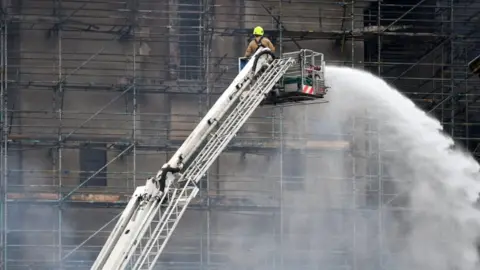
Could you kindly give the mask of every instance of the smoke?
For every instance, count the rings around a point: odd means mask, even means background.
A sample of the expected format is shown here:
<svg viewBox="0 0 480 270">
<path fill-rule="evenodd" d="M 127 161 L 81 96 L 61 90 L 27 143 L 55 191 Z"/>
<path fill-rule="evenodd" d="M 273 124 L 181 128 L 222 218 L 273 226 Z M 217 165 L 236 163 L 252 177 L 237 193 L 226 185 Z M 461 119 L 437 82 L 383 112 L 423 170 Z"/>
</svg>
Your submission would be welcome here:
<svg viewBox="0 0 480 270">
<path fill-rule="evenodd" d="M 9 150 L 8 168 L 9 172 L 8 183 L 8 192 L 14 195 L 15 200 L 21 201 L 25 199 L 25 203 L 8 203 L 6 220 L 1 221 L 7 223 L 8 232 L 7 239 L 7 269 L 59 269 L 60 261 L 64 256 L 86 239 L 98 228 L 98 224 L 104 225 L 113 216 L 110 212 L 100 208 L 80 208 L 65 204 L 61 207 L 54 201 L 58 184 L 56 171 L 52 171 L 51 152 L 45 148 L 34 149 L 23 146 L 18 147 L 12 146 Z M 95 247 L 103 244 L 104 238 L 97 237 L 76 251 L 62 262 L 64 268 L 85 269 L 87 264 L 95 259 L 96 253 Z M 77 174 L 62 174 L 64 183 L 78 180 Z M 77 150 L 64 149 L 62 154 L 76 153 Z M 67 164 L 63 166 L 66 171 L 70 168 Z M 92 217 L 84 219 L 78 218 L 79 216 Z M 53 200 L 47 204 L 47 199 Z M 71 187 L 67 185 L 64 190 Z"/>
<path fill-rule="evenodd" d="M 367 112 L 371 122 L 377 123 L 377 133 L 384 169 L 384 177 L 388 172 L 389 182 L 394 184 L 394 194 L 389 198 L 382 196 L 381 203 L 374 212 L 381 215 L 381 219 L 364 215 L 361 219 L 357 214 L 352 218 L 378 232 L 370 239 L 361 237 L 362 231 L 357 229 L 355 233 L 348 236 L 357 246 L 352 250 L 353 256 L 360 264 L 362 269 L 374 269 L 381 263 L 385 269 L 457 269 L 464 270 L 475 269 L 477 261 L 475 242 L 480 233 L 480 215 L 473 205 L 480 190 L 480 184 L 477 179 L 479 166 L 470 155 L 453 148 L 453 140 L 441 132 L 442 127 L 439 122 L 418 108 L 409 100 L 376 76 L 358 70 L 329 66 L 326 72 L 326 80 L 331 88 L 329 95 L 330 103 L 320 109 L 323 114 L 329 116 L 328 121 L 336 122 L 341 132 L 347 129 L 348 119 L 354 116 L 363 116 Z M 358 184 L 357 195 L 361 197 L 367 182 Z M 376 251 L 366 252 L 359 247 L 377 246 Z M 394 207 L 392 203 L 397 198 L 404 199 Z M 318 168 L 320 172 L 323 166 L 319 164 Z M 327 121 L 325 116 L 320 121 Z M 375 265 L 374 261 L 382 261 Z M 373 134 L 367 134 L 365 139 Z"/>
</svg>

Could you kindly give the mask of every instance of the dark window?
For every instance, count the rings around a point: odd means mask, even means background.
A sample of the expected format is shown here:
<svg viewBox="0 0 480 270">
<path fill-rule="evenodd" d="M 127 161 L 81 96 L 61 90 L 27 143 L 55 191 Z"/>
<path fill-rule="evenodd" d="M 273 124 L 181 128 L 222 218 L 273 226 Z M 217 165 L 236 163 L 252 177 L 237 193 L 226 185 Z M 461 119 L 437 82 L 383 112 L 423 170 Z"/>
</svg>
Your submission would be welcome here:
<svg viewBox="0 0 480 270">
<path fill-rule="evenodd" d="M 178 21 L 179 33 L 179 43 L 180 57 L 179 78 L 187 80 L 197 80 L 201 78 L 202 53 L 201 30 L 201 22 L 202 0 L 179 0 L 178 13 L 179 23 Z"/>
<path fill-rule="evenodd" d="M 82 183 L 88 179 L 94 174 L 96 175 L 83 185 L 85 186 L 107 186 L 107 167 L 103 168 L 107 162 L 107 153 L 105 144 L 86 144 L 81 146 L 80 151 L 80 183 Z"/>
<path fill-rule="evenodd" d="M 305 173 L 306 165 L 305 154 L 300 151 L 292 151 L 284 154 L 283 160 L 283 166 L 282 166 L 285 183 L 285 188 L 288 190 L 303 190 L 304 188 Z"/>
</svg>

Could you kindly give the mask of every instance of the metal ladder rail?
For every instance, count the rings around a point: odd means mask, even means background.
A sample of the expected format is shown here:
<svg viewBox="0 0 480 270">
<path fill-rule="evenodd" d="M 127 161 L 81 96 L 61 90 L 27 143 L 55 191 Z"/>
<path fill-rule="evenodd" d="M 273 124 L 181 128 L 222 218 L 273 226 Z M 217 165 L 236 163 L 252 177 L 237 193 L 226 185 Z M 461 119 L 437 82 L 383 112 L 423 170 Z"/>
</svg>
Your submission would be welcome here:
<svg viewBox="0 0 480 270">
<path fill-rule="evenodd" d="M 172 230 L 169 228 L 170 227 L 168 222 L 171 222 L 176 220 L 182 216 L 183 212 L 182 210 L 178 208 L 179 204 L 175 204 L 176 208 L 170 211 L 168 220 L 165 225 L 168 228 L 161 228 L 164 230 L 158 231 L 160 232 L 166 232 L 166 235 L 162 235 L 162 239 L 169 237 L 169 233 L 172 232 L 175 226 L 175 223 L 173 228 L 172 226 Z M 199 190 L 194 187 L 187 185 L 185 189 L 187 189 L 188 188 L 193 189 L 192 195 L 191 193 L 190 196 L 185 196 L 185 194 L 180 195 L 180 199 L 181 197 L 186 198 L 182 200 L 187 204 L 190 202 L 193 197 L 195 197 L 198 191 Z M 239 106 L 241 107 L 237 107 L 238 110 L 240 108 L 239 112 L 240 111 L 244 112 L 249 111 L 242 107 L 245 107 L 243 106 Z M 224 147 L 223 145 L 222 147 L 220 147 L 219 152 L 216 156 L 215 154 L 213 159 L 215 159 Z M 198 178 L 196 178 L 196 181 L 198 181 L 205 172 L 201 173 L 200 173 Z M 202 167 L 206 168 L 205 171 L 207 170 L 210 165 L 207 162 L 207 165 Z M 257 107 L 258 107 L 259 102 L 257 105 L 253 106 L 253 108 L 252 112 Z M 261 96 L 260 94 L 260 103 L 262 99 L 263 101 L 264 96 Z M 272 83 L 267 89 L 272 89 L 269 87 L 273 87 L 273 84 Z M 281 75 L 273 82 L 274 83 L 279 79 Z M 231 140 L 231 138 L 229 139 L 228 139 L 225 145 Z M 163 249 L 163 246 L 160 246 L 160 249 Z M 215 145 L 219 145 L 218 141 Z M 153 237 L 153 239 L 157 239 L 157 237 Z M 174 218 L 171 217 L 171 215 L 174 215 Z M 232 114 L 232 116 L 235 115 L 238 115 L 236 114 Z M 234 118 L 238 118 L 239 117 L 235 116 Z M 216 136 L 219 138 L 222 136 Z M 199 160 L 199 156 L 198 158 L 195 160 Z M 207 161 L 209 160 L 204 160 L 204 162 Z M 185 193 L 185 190 L 184 191 L 181 193 Z M 250 94 L 249 96 L 254 96 Z M 232 139 L 234 134 L 232 134 Z M 158 232 L 157 231 L 157 234 L 158 236 Z M 253 90 L 252 88 L 251 92 Z"/>
<path fill-rule="evenodd" d="M 136 234 L 135 240 L 137 239 L 127 253 L 128 255 L 124 258 L 128 258 L 128 262 L 123 262 L 129 264 L 133 261 L 137 261 L 140 259 L 136 256 L 135 252 L 138 246 L 140 245 L 139 249 L 145 249 L 148 245 L 151 239 L 155 239 L 158 237 L 150 233 L 150 237 L 146 236 L 145 235 L 150 226 L 153 222 L 153 218 L 160 212 L 160 208 L 163 204 L 165 197 L 169 196 L 169 203 L 166 209 L 162 209 L 164 213 L 171 213 L 178 209 L 172 206 L 172 202 L 176 200 L 181 200 L 182 189 L 178 189 L 170 190 L 170 187 L 167 187 L 167 190 L 160 200 L 148 202 L 148 213 L 146 216 L 145 222 L 139 228 L 139 230 Z M 169 215 L 163 214 L 160 219 L 157 225 L 163 224 L 169 228 L 169 223 L 174 222 L 175 218 L 173 218 Z M 268 76 L 264 76 L 268 73 L 267 69 L 261 77 L 257 80 L 257 84 L 261 82 L 268 81 L 272 79 Z M 146 238 L 148 243 L 142 248 L 142 245 Z M 199 192 L 194 190 L 194 186 L 190 188 L 186 188 L 194 192 Z M 273 72 L 269 75 L 274 75 L 277 73 Z M 273 62 L 269 67 L 274 67 Z M 237 107 L 240 106 L 240 102 L 237 103 Z M 158 227 L 154 231 L 158 231 Z M 169 219 L 165 220 L 166 216 Z M 196 157 L 199 159 L 200 155 Z M 140 256 L 146 256 L 141 254 L 140 254 Z M 251 90 L 245 90 L 250 92 Z M 153 206 L 150 204 L 154 204 Z M 191 167 L 192 165 L 188 166 Z"/>
<path fill-rule="evenodd" d="M 149 239 L 150 237 L 144 235 L 147 231 L 148 227 L 153 221 L 153 219 L 159 211 L 160 206 L 163 206 L 163 202 L 167 197 L 169 202 L 176 199 L 177 196 L 175 196 L 177 192 L 172 192 L 169 185 L 167 185 L 166 190 L 168 192 L 164 192 L 159 201 L 150 199 L 146 204 L 148 205 L 143 207 L 147 209 L 142 210 L 142 212 L 148 212 L 145 216 L 146 219 L 140 224 L 133 238 L 134 240 L 131 245 L 127 251 L 125 258 L 124 256 L 124 261 L 128 260 L 129 261 L 136 260 L 131 258 L 135 255 L 135 251 L 138 245 L 141 245 L 145 238 Z M 237 99 L 241 93 L 235 93 L 230 99 Z M 243 81 L 243 83 L 252 79 L 248 79 Z M 160 223 L 163 223 L 163 218 L 161 218 Z"/>
<path fill-rule="evenodd" d="M 128 264 L 130 264 L 134 261 L 140 260 L 135 256 L 135 251 L 140 244 L 140 249 L 145 249 L 148 245 L 151 239 L 155 239 L 158 238 L 151 233 L 150 232 L 150 236 L 145 236 L 149 226 L 153 223 L 153 218 L 160 212 L 160 208 L 163 204 L 165 197 L 169 197 L 169 203 L 166 209 L 162 209 L 164 213 L 170 213 L 176 210 L 173 206 L 171 202 L 177 200 L 183 200 L 179 197 L 182 192 L 182 189 L 176 189 L 170 190 L 170 187 L 167 187 L 167 190 L 160 200 L 152 202 L 148 202 L 148 204 L 154 204 L 154 206 L 150 205 L 148 207 L 148 211 L 149 213 L 145 216 L 147 217 L 139 229 L 136 235 L 135 239 L 137 239 L 129 250 L 126 257 L 129 261 Z M 169 223 L 174 222 L 175 219 L 173 219 L 168 215 L 162 215 L 157 225 L 164 224 L 168 227 Z M 263 75 L 258 78 L 257 83 L 262 83 L 273 79 L 267 75 L 269 70 L 266 70 Z M 144 248 L 142 248 L 142 243 L 147 239 L 147 243 Z M 269 65 L 269 68 L 276 67 L 273 62 Z M 199 192 L 194 190 L 194 186 L 189 189 L 193 192 Z M 272 72 L 270 76 L 277 74 L 278 73 Z M 241 106 L 240 101 L 237 106 Z M 276 63 L 279 61 L 278 60 L 273 61 Z M 197 156 L 197 161 L 200 156 L 201 155 Z M 158 231 L 158 227 L 154 231 Z M 251 89 L 245 91 L 252 91 Z M 164 219 L 168 216 L 167 220 Z M 242 105 L 242 109 L 245 105 Z M 188 166 L 191 167 L 192 165 Z"/>
<path fill-rule="evenodd" d="M 129 239 L 123 241 L 129 241 L 122 244 L 124 245 L 128 245 L 128 249 L 125 250 L 125 255 L 122 256 L 120 264 L 113 269 L 125 269 L 128 265 L 135 248 L 139 243 L 138 239 L 142 237 L 148 228 L 143 225 L 146 223 L 152 223 L 153 219 L 156 215 L 158 207 L 159 200 L 151 199 L 149 200 L 142 200 L 137 206 L 131 220 L 135 223 L 131 224 L 131 231 L 127 233 L 132 234 L 132 235 Z M 119 245 L 120 241 L 117 241 L 116 245 Z M 127 232 L 121 232 L 124 234 Z"/>
<path fill-rule="evenodd" d="M 164 198 L 167 196 L 162 196 L 162 199 L 154 200 L 147 202 L 151 204 L 148 209 L 148 213 L 147 218 L 143 221 L 138 234 L 135 239 L 137 239 L 129 250 L 128 255 L 125 257 L 124 268 L 130 265 L 130 269 L 134 263 L 139 259 L 135 257 L 135 252 L 138 248 L 142 250 L 148 247 L 147 244 L 150 240 L 152 236 L 152 231 L 149 235 L 145 235 L 150 228 L 151 232 L 151 225 L 155 223 L 154 219 L 157 215 L 161 215 L 159 220 L 158 220 L 157 224 L 164 224 L 164 216 L 159 209 L 166 206 L 163 204 Z M 172 190 L 168 190 L 169 199 L 167 204 L 166 209 L 173 207 L 180 193 L 176 187 Z M 167 220 L 166 226 L 168 226 L 168 222 L 173 222 Z M 142 246 L 143 242 L 145 245 Z M 140 256 L 141 254 L 137 255 Z"/>
<path fill-rule="evenodd" d="M 260 89 L 267 89 L 268 85 L 266 82 L 272 81 L 281 70 L 274 70 L 269 75 L 266 80 L 260 82 L 250 89 L 247 94 L 247 97 L 240 101 L 240 103 L 229 115 L 205 146 L 192 164 L 185 172 L 184 175 L 180 181 L 191 178 L 191 174 L 197 173 L 194 169 L 200 170 L 203 168 L 202 163 L 208 162 L 210 156 L 216 158 L 216 150 L 222 150 L 224 146 L 219 143 L 225 142 L 227 145 L 229 141 L 221 140 L 232 134 L 232 139 L 236 132 L 236 127 L 239 127 L 244 123 L 238 124 L 242 119 L 243 115 L 248 114 L 249 110 L 253 110 L 257 107 L 255 101 L 259 99 L 263 99 L 265 93 Z"/>
<path fill-rule="evenodd" d="M 179 200 L 180 193 L 178 188 L 172 188 L 169 186 L 165 188 L 167 189 L 160 199 L 155 199 L 153 198 L 148 201 L 144 202 L 148 205 L 144 205 L 142 211 L 146 211 L 148 214 L 144 214 L 145 218 L 137 228 L 136 234 L 132 243 L 132 245 L 127 252 L 125 257 L 123 258 L 124 262 L 122 262 L 123 267 L 120 267 L 120 269 L 124 269 L 129 265 L 133 265 L 138 259 L 142 252 L 138 254 L 134 253 L 138 249 L 143 250 L 148 247 L 147 245 L 152 237 L 152 224 L 165 224 L 165 215 L 161 212 L 166 212 L 168 208 L 169 209 L 173 208 L 175 201 Z M 157 215 L 161 215 L 157 222 L 154 220 Z M 163 203 L 168 196 L 168 201 L 167 206 Z M 166 220 L 168 226 L 168 222 L 173 222 L 170 220 Z M 166 207 L 161 211 L 161 207 Z M 149 234 L 146 233 L 150 230 Z"/>
<path fill-rule="evenodd" d="M 142 242 L 151 238 L 151 237 L 145 235 L 149 226 L 153 223 L 157 213 L 161 214 L 159 210 L 161 206 L 166 207 L 163 203 L 167 197 L 168 199 L 168 204 L 167 208 L 171 208 L 171 202 L 177 199 L 178 195 L 177 188 L 173 192 L 170 189 L 170 185 L 167 185 L 166 190 L 159 200 L 157 199 L 150 199 L 144 203 L 143 208 L 141 212 L 148 213 L 144 214 L 145 218 L 138 226 L 132 241 L 131 245 L 127 251 L 122 263 L 123 267 L 126 267 L 125 264 L 129 265 L 132 261 L 136 261 L 135 256 L 135 252 L 139 244 L 141 249 Z M 242 94 L 237 92 L 229 98 L 236 99 Z M 162 223 L 164 219 L 162 215 L 158 222 Z M 252 79 L 248 79 L 243 81 L 242 83 Z"/>
<path fill-rule="evenodd" d="M 243 119 L 247 119 L 250 115 L 259 106 L 256 102 L 259 98 L 261 102 L 265 95 L 271 88 L 276 81 L 281 77 L 282 67 L 289 68 L 282 65 L 284 62 L 289 63 L 286 61 L 281 61 L 279 65 L 280 69 L 277 72 L 273 71 L 271 77 L 255 86 L 250 89 L 246 98 L 240 102 L 243 102 L 244 106 L 237 106 L 227 118 L 224 123 L 214 135 L 216 137 L 209 141 L 202 152 L 203 156 L 198 156 L 194 161 L 198 164 L 193 164 L 189 167 L 189 171 L 186 171 L 183 179 L 188 179 L 192 177 L 189 172 L 195 173 L 194 168 L 199 170 L 202 168 L 200 163 L 205 162 L 210 162 L 213 157 L 213 159 L 217 158 L 220 153 L 215 151 L 218 150 L 222 151 L 244 123 Z M 219 147 L 216 146 L 221 143 L 223 144 Z M 208 158 L 205 160 L 204 156 Z M 231 135 L 231 138 L 227 137 Z"/>
<path fill-rule="evenodd" d="M 174 208 L 164 213 L 168 215 L 167 221 L 154 236 L 160 236 L 162 231 L 168 233 L 159 239 L 153 237 L 149 248 L 143 256 L 142 265 L 153 247 L 153 241 L 163 240 L 159 250 L 156 254 L 156 258 L 153 259 L 153 263 L 157 260 L 167 241 L 191 199 L 196 196 L 198 189 L 196 186 L 190 186 L 191 183 L 196 183 L 206 171 L 243 124 L 258 106 L 266 95 L 294 61 L 290 59 L 276 60 L 271 65 L 271 70 L 267 69 L 254 86 L 248 92 L 247 98 L 239 102 L 239 104 L 232 112 L 224 123 L 217 131 L 212 139 L 210 140 L 196 159 L 197 163 L 189 167 L 182 178 L 187 179 L 185 187 L 180 190 L 180 194 Z M 179 200 L 185 197 L 185 203 L 181 205 L 182 209 L 179 209 Z M 170 231 L 168 223 L 174 220 L 174 224 Z M 192 190 L 190 194 L 185 196 L 186 189 Z M 172 220 L 171 215 L 177 216 Z M 167 230 L 164 229 L 167 225 Z"/>
<path fill-rule="evenodd" d="M 134 193 L 132 197 L 123 211 L 116 224 L 106 241 L 97 258 L 91 268 L 95 270 L 102 269 L 107 261 L 109 256 L 114 249 L 115 245 L 114 244 L 118 242 L 126 227 L 140 205 L 142 199 L 142 195 L 144 190 L 144 185 L 136 188 Z"/>
<path fill-rule="evenodd" d="M 168 226 L 168 222 L 172 220 L 176 220 L 169 215 L 163 215 L 162 220 L 161 222 L 165 222 L 165 226 L 170 227 Z M 262 82 L 266 80 L 273 80 L 267 75 L 268 76 L 263 75 L 265 76 L 261 76 L 257 82 Z M 166 213 L 170 212 L 172 214 L 175 212 L 177 215 L 178 209 L 173 208 L 173 209 L 169 207 L 169 209 L 165 209 L 164 212 Z M 237 109 L 238 111 L 238 106 L 240 106 L 242 111 L 245 111 L 244 106 L 245 108 L 245 100 L 243 104 L 238 103 L 237 105 Z M 157 234 L 157 235 L 154 236 L 150 238 L 153 239 L 157 239 L 158 234 L 158 232 L 161 232 L 162 230 L 158 231 L 158 227 L 156 228 Z M 178 194 L 173 193 L 175 194 L 172 195 L 179 200 L 181 200 L 181 199 Z M 196 159 L 197 160 L 201 160 L 201 154 L 199 154 Z M 177 191 L 182 194 L 182 192 L 181 188 Z M 164 221 L 165 217 L 166 217 L 169 216 L 167 221 Z M 188 167 L 191 169 L 193 164 Z M 276 74 L 274 71 L 273 73 L 269 75 Z M 268 70 L 264 72 L 268 74 Z M 190 189 L 194 189 L 194 187 L 190 187 Z M 198 191 L 192 190 L 190 191 L 194 192 Z M 205 151 L 200 152 L 205 154 Z M 166 236 L 162 236 L 163 239 Z M 252 95 L 247 95 L 250 96 L 254 96 Z M 263 97 L 260 98 L 263 99 Z M 151 250 L 151 248 L 148 249 Z M 248 90 L 251 91 L 253 90 Z M 197 164 L 198 166 L 198 161 Z"/>
<path fill-rule="evenodd" d="M 174 214 L 173 212 L 175 212 L 175 215 L 177 215 L 179 214 L 178 209 L 172 209 L 174 210 L 168 209 L 172 215 Z M 239 108 L 241 109 L 239 110 L 244 112 L 248 110 L 245 110 L 244 106 L 241 106 L 241 108 L 239 107 L 236 108 L 239 109 Z M 195 197 L 197 191 L 196 190 L 192 190 L 195 194 L 191 194 L 190 198 L 191 197 Z M 169 221 L 171 221 L 175 219 L 170 216 L 168 220 Z M 276 79 L 275 79 L 273 83 L 274 83 L 278 80 L 281 75 Z M 188 184 L 186 188 L 195 189 L 195 187 L 188 187 Z M 187 201 L 185 198 L 184 201 L 188 203 L 190 200 Z M 263 98 L 264 97 L 260 96 L 261 100 L 260 101 L 260 103 Z M 267 81 L 270 81 L 271 79 L 272 78 L 268 78 Z M 268 93 L 269 90 L 267 90 L 272 88 L 270 88 L 266 88 Z M 201 157 L 199 155 L 196 160 L 197 160 Z M 188 198 L 188 196 L 187 196 L 183 196 L 181 197 Z M 166 236 L 168 236 L 168 232 L 167 235 L 163 236 L 162 238 L 164 238 Z M 157 237 L 152 237 L 152 239 L 156 239 Z M 257 105 L 253 107 L 255 108 L 259 105 Z M 207 170 L 209 166 L 207 164 Z M 217 145 L 218 145 L 218 143 L 214 143 Z M 158 232 L 157 231 L 157 235 L 158 237 Z M 254 95 L 250 95 L 248 96 L 252 96 Z M 200 176 L 202 175 L 204 174 L 200 174 Z M 269 85 L 272 86 L 273 88 L 273 85 Z M 284 71 L 280 72 L 283 73 L 283 72 Z M 275 73 L 276 72 L 272 73 L 275 74 Z M 169 223 L 165 224 L 168 225 L 168 224 Z M 222 148 L 221 146 L 220 148 Z M 221 152 L 221 149 L 220 150 Z M 151 248 L 150 249 L 151 251 Z"/>
</svg>

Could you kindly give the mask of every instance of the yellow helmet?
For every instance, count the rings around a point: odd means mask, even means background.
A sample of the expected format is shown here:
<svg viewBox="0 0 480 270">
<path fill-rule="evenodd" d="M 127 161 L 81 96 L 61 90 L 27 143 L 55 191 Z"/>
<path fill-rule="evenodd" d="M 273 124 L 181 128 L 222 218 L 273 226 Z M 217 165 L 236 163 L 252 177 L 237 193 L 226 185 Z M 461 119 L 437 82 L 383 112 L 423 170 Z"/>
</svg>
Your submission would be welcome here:
<svg viewBox="0 0 480 270">
<path fill-rule="evenodd" d="M 256 35 L 262 36 L 264 35 L 264 31 L 262 27 L 258 26 L 254 28 L 253 34 Z"/>
</svg>

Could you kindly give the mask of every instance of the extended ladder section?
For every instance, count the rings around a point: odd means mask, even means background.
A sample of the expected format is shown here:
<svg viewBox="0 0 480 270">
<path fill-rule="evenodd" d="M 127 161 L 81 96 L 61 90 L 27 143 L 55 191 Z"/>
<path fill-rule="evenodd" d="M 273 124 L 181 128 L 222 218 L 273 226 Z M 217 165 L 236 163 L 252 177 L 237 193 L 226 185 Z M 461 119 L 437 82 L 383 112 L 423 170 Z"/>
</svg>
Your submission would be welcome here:
<svg viewBox="0 0 480 270">
<path fill-rule="evenodd" d="M 101 252 L 92 269 L 114 270 L 119 269 L 154 269 L 155 264 L 165 247 L 189 204 L 199 191 L 197 184 L 228 144 L 270 91 L 296 60 L 292 58 L 273 60 L 253 82 L 251 86 L 239 93 L 238 100 L 217 123 L 216 128 L 209 132 L 205 142 L 197 153 L 183 169 L 176 181 L 167 185 L 166 190 L 161 197 L 153 196 L 146 201 L 142 196 L 145 187 L 138 187 L 133 198 L 127 206 Z M 129 233 L 129 237 L 123 237 Z"/>
<path fill-rule="evenodd" d="M 133 268 L 134 269 L 153 269 L 155 263 L 159 257 L 191 200 L 196 196 L 199 190 L 197 186 L 198 182 L 236 134 L 241 127 L 252 114 L 275 84 L 293 63 L 292 59 L 273 60 L 273 62 L 251 88 L 243 96 L 238 104 L 220 124 L 215 133 L 211 135 L 207 143 L 185 171 L 178 183 L 184 187 L 172 188 L 169 192 L 171 196 L 170 202 L 164 211 L 160 222 L 156 224 L 148 241 Z"/>
</svg>

